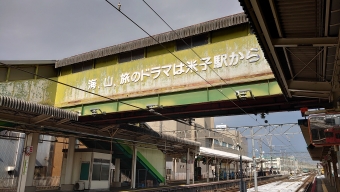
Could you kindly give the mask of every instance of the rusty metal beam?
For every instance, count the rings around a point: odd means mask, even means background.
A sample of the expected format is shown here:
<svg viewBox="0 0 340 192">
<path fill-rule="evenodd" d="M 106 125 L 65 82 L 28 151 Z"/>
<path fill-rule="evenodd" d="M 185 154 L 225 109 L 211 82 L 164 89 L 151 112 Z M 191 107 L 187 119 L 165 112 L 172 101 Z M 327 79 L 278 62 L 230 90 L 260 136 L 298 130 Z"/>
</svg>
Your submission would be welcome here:
<svg viewBox="0 0 340 192">
<path fill-rule="evenodd" d="M 32 124 L 36 124 L 47 120 L 53 117 L 53 115 L 51 116 L 52 115 L 47 115 L 44 114 L 40 115 L 30 119 L 30 123 Z"/>
<path fill-rule="evenodd" d="M 269 50 L 271 52 L 274 63 L 275 66 L 278 72 L 278 74 L 282 80 L 282 82 L 288 96 L 289 97 L 291 97 L 291 94 L 289 90 L 288 89 L 287 81 L 285 77 L 284 73 L 282 69 L 280 61 L 276 53 L 275 48 L 273 44 L 272 39 L 269 33 L 269 28 L 267 27 L 267 23 L 266 23 L 262 12 L 257 0 L 250 0 L 250 4 L 253 9 L 253 13 L 255 16 L 258 20 L 258 26 L 261 30 L 262 32 L 262 36 L 266 42 Z"/>
<path fill-rule="evenodd" d="M 272 44 L 273 42 L 274 47 L 288 47 L 307 46 L 316 46 L 314 47 L 323 46 L 336 46 L 338 42 L 337 43 L 338 39 L 337 37 L 317 37 L 313 38 L 278 38 L 272 39 Z"/>
<path fill-rule="evenodd" d="M 314 98 L 328 99 L 330 98 L 330 94 L 321 93 L 315 92 L 292 92 L 292 96 L 295 97 L 299 97 Z"/>
<path fill-rule="evenodd" d="M 288 82 L 288 86 L 290 91 L 295 91 L 314 92 L 318 92 L 329 93 L 332 91 L 332 87 L 331 83 L 327 82 L 315 82 L 305 81 L 289 80 Z"/>
</svg>

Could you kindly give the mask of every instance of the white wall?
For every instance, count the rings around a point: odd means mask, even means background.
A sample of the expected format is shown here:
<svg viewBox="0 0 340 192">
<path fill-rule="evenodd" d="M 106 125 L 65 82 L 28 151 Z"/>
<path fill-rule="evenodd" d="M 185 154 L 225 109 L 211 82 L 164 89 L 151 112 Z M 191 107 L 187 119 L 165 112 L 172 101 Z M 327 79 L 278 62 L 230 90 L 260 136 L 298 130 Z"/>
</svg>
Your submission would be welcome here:
<svg viewBox="0 0 340 192">
<path fill-rule="evenodd" d="M 164 177 L 166 173 L 165 172 L 165 161 L 164 156 L 165 156 L 161 151 L 157 149 L 143 148 L 137 148 L 137 151 L 141 153 L 158 172 Z"/>
<path fill-rule="evenodd" d="M 92 181 L 92 168 L 93 164 L 91 162 L 93 161 L 92 156 L 92 152 L 76 152 L 75 151 L 74 156 L 72 171 L 72 184 L 74 184 L 80 180 L 80 176 L 81 166 L 82 162 L 90 162 L 89 172 L 89 176 L 88 180 L 81 180 L 85 182 L 85 189 L 108 189 L 109 187 L 109 183 L 110 179 L 105 181 Z M 111 160 L 111 155 L 109 154 L 100 153 L 94 152 L 93 154 L 93 158 L 104 159 Z M 61 184 L 64 184 L 65 179 L 66 163 L 66 159 L 63 159 L 62 171 L 61 176 Z"/>
<path fill-rule="evenodd" d="M 110 177 L 108 180 L 102 181 L 92 181 L 92 177 L 91 179 L 91 184 L 90 189 L 108 189 L 110 186 Z M 111 154 L 107 154 L 94 152 L 93 154 L 93 158 L 103 159 L 110 160 L 110 164 L 111 162 Z M 110 172 L 110 169 L 109 170 Z"/>
<path fill-rule="evenodd" d="M 50 156 L 51 142 L 48 142 L 46 141 L 41 143 L 39 142 L 38 144 L 36 160 L 36 166 L 48 166 L 48 164 Z M 46 135 L 40 135 L 40 139 L 46 140 L 50 141 L 52 138 L 52 136 Z"/>
</svg>

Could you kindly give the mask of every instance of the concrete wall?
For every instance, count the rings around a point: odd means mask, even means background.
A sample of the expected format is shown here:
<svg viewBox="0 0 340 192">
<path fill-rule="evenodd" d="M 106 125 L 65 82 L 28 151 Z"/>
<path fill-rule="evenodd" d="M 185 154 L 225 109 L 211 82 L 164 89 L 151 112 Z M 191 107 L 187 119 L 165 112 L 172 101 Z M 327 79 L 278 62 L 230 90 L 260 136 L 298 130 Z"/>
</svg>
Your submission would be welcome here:
<svg viewBox="0 0 340 192">
<path fill-rule="evenodd" d="M 85 189 L 108 189 L 109 187 L 110 177 L 108 180 L 100 181 L 92 181 L 92 169 L 93 165 L 91 162 L 92 162 L 94 158 L 102 159 L 111 160 L 111 156 L 112 155 L 108 154 L 93 152 L 75 152 L 74 155 L 73 167 L 72 168 L 73 170 L 72 175 L 72 179 L 71 183 L 74 184 L 80 180 L 80 176 L 81 166 L 82 162 L 90 162 L 89 173 L 89 177 L 88 180 L 81 180 L 86 183 L 85 184 Z M 64 184 L 65 182 L 66 160 L 66 158 L 63 159 L 61 174 L 61 184 Z M 67 153 L 64 153 L 65 157 Z"/>
<path fill-rule="evenodd" d="M 161 151 L 156 148 L 152 149 L 148 148 L 137 148 L 138 152 L 140 152 L 149 162 L 162 176 L 165 176 L 165 162 L 164 155 Z"/>
</svg>

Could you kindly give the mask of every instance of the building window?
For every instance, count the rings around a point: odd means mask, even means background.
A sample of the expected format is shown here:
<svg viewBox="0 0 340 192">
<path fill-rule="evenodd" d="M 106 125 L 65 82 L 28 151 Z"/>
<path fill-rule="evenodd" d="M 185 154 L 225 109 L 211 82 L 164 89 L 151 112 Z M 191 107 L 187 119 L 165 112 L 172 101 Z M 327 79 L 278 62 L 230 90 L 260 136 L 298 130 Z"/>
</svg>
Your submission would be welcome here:
<svg viewBox="0 0 340 192">
<path fill-rule="evenodd" d="M 135 50 L 122 53 L 120 53 L 118 59 L 119 63 L 130 62 L 128 61 L 136 60 L 144 58 L 144 48 L 140 48 L 142 49 L 137 49 Z"/>
<path fill-rule="evenodd" d="M 92 69 L 93 67 L 93 61 L 91 60 L 89 61 L 87 61 L 79 63 L 72 65 L 72 73 L 76 73 Z"/>
<path fill-rule="evenodd" d="M 103 181 L 105 181 L 109 179 L 110 164 L 110 160 L 101 159 L 97 159 L 95 158 L 93 163 L 93 167 L 92 180 Z"/>
<path fill-rule="evenodd" d="M 203 45 L 208 44 L 209 34 L 207 33 L 199 35 L 198 35 L 186 38 L 177 40 L 176 43 L 177 51 L 188 49 L 192 47 L 200 46 Z"/>
</svg>

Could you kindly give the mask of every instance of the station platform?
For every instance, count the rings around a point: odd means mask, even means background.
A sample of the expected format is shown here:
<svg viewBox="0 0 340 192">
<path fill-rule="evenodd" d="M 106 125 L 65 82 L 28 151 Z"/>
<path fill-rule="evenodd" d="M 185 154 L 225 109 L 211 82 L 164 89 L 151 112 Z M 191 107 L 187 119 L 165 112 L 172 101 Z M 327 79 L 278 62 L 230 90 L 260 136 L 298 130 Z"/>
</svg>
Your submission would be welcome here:
<svg viewBox="0 0 340 192">
<path fill-rule="evenodd" d="M 315 188 L 314 192 L 336 192 L 336 190 L 334 186 L 331 186 L 330 182 L 329 181 L 324 175 L 319 175 L 321 176 L 317 176 L 315 180 L 316 181 Z M 313 190 L 311 191 L 313 192 Z"/>
</svg>

